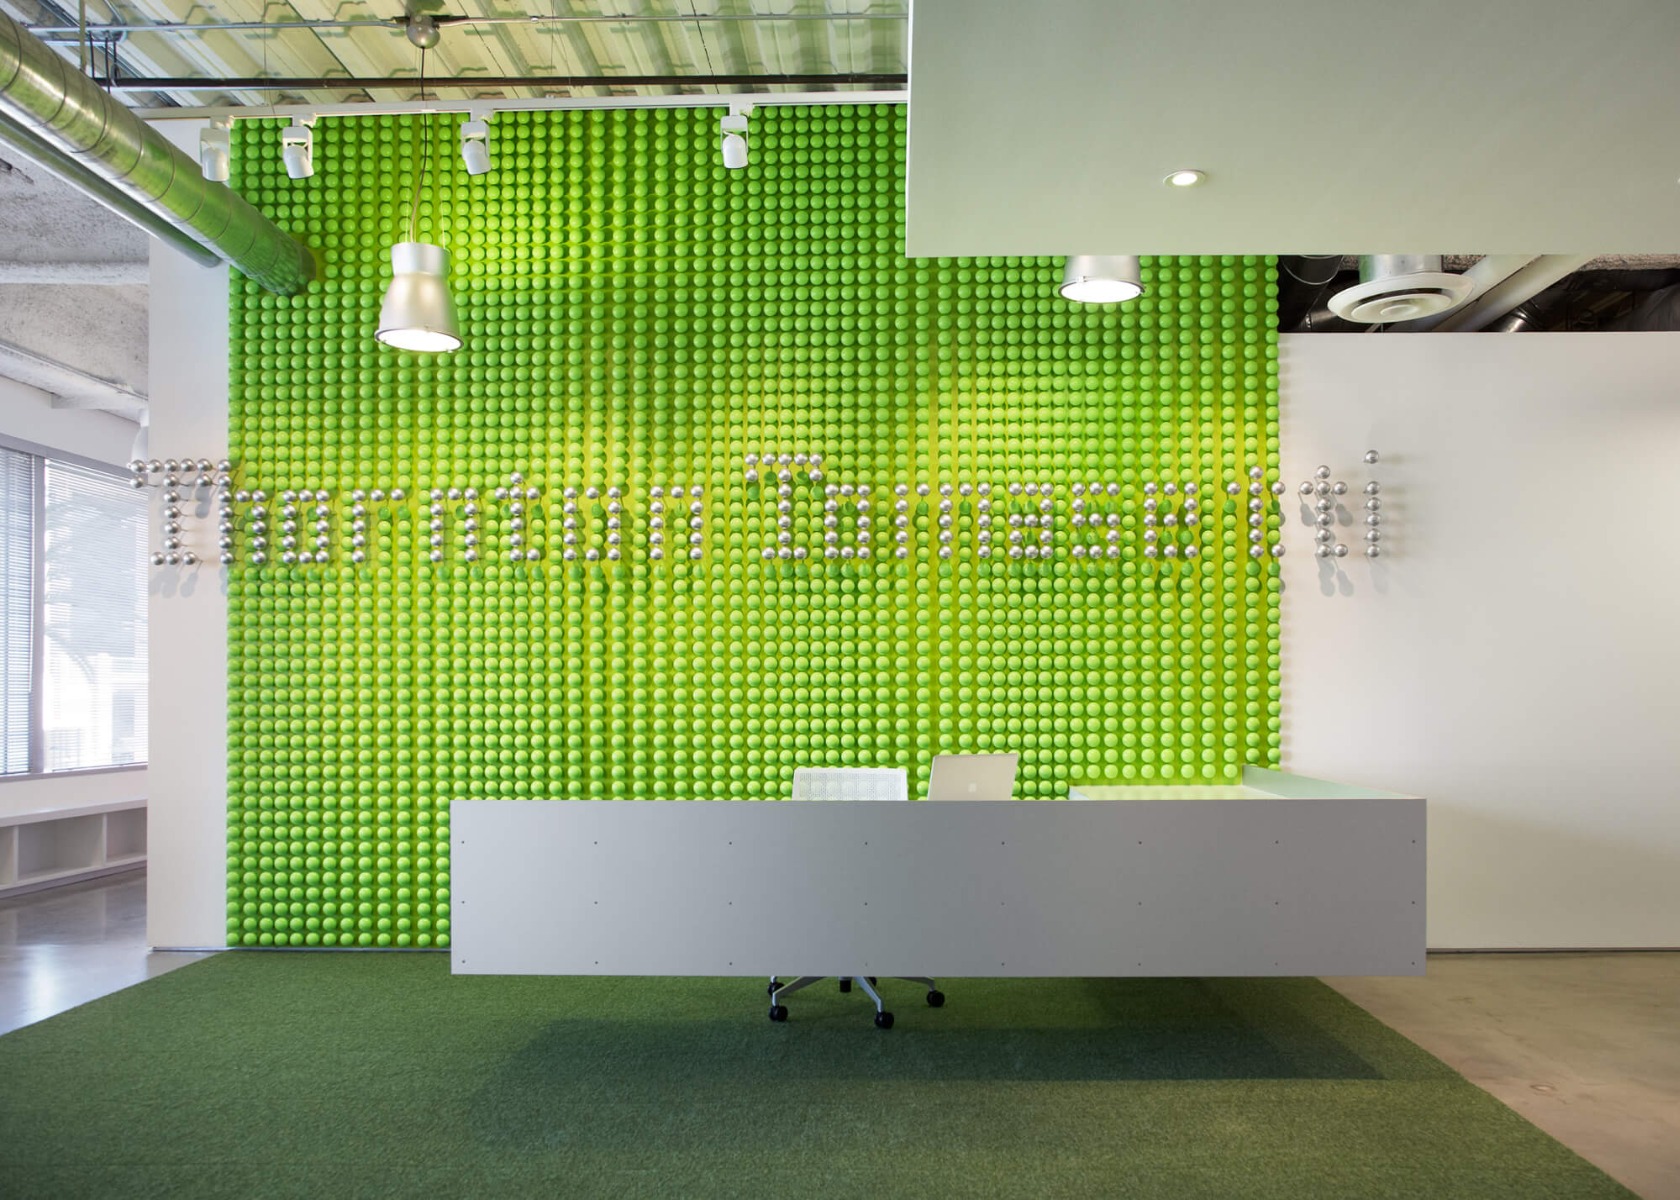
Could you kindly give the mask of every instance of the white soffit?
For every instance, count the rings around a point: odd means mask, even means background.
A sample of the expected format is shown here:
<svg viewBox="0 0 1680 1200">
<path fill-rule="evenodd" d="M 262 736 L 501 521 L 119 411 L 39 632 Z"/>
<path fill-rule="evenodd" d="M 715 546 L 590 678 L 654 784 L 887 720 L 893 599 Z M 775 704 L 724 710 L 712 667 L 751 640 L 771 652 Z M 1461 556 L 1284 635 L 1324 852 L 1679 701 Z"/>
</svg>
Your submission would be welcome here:
<svg viewBox="0 0 1680 1200">
<path fill-rule="evenodd" d="M 1680 251 L 1680 89 L 1680 4 L 1672 0 L 1189 0 L 914 0 L 911 29 L 907 249 L 910 255 L 1031 255 L 1076 253 L 1665 253 Z M 1206 183 L 1187 189 L 1165 187 L 1163 177 L 1180 167 L 1206 171 Z"/>
</svg>

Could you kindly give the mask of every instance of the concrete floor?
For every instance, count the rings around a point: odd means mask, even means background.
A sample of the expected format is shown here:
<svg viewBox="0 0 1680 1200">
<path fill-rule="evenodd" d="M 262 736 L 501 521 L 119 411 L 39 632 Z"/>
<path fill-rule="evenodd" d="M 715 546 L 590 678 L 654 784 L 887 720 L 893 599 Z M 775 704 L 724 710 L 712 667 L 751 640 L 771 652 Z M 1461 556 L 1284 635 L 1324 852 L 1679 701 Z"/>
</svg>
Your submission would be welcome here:
<svg viewBox="0 0 1680 1200">
<path fill-rule="evenodd" d="M 1431 954 L 1426 978 L 1355 978 L 1326 980 L 1333 988 L 1439 1058 L 1646 1200 L 1680 1200 L 1680 953 L 1549 953 L 1541 954 Z"/>
<path fill-rule="evenodd" d="M 1435 1055 L 1647 1200 L 1680 1200 L 1680 953 L 1432 955 L 1427 977 L 1331 979 L 1326 983 Z M 141 871 L 0 901 L 0 1035 L 199 959 L 204 953 L 150 953 L 145 942 L 145 875 Z"/>
<path fill-rule="evenodd" d="M 145 874 L 142 868 L 84 883 L 55 888 L 0 900 L 0 1035 L 205 957 L 202 953 L 151 953 L 146 942 Z"/>
</svg>

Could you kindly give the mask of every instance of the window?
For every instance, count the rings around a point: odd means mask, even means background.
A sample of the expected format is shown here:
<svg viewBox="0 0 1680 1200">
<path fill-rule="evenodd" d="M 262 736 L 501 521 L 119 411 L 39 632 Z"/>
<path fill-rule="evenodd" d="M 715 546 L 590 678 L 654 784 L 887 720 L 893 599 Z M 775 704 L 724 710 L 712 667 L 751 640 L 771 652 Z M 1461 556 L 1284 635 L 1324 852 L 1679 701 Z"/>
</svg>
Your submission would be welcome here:
<svg viewBox="0 0 1680 1200">
<path fill-rule="evenodd" d="M 97 466 L 0 447 L 0 686 L 0 773 L 15 775 L 107 768 L 145 763 L 147 750 L 146 499 L 119 475 Z"/>
<path fill-rule="evenodd" d="M 0 447 L 0 607 L 0 721 L 0 773 L 11 774 L 29 771 L 33 620 L 33 458 L 29 455 Z"/>
</svg>

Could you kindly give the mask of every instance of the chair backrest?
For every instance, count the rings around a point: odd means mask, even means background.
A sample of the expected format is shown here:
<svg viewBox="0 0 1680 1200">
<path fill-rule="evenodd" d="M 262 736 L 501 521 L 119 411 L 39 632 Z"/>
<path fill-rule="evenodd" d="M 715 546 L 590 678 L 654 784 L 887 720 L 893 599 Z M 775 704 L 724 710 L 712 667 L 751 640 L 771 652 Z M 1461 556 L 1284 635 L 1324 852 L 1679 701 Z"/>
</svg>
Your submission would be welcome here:
<svg viewBox="0 0 1680 1200">
<path fill-rule="evenodd" d="M 794 770 L 792 800 L 855 801 L 908 801 L 907 770 L 900 768 L 819 768 L 801 767 Z"/>
</svg>

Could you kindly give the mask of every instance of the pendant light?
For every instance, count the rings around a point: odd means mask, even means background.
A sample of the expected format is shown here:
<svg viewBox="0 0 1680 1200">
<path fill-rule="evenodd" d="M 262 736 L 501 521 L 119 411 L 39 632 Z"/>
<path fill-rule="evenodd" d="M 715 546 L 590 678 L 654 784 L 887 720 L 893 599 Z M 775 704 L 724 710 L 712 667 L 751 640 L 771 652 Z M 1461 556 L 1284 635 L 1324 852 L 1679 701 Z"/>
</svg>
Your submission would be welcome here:
<svg viewBox="0 0 1680 1200">
<path fill-rule="evenodd" d="M 1130 301 L 1143 293 L 1138 255 L 1072 255 L 1067 258 L 1060 293 L 1066 299 L 1082 303 L 1110 304 Z"/>
<path fill-rule="evenodd" d="M 408 241 L 393 245 L 391 254 L 394 277 L 384 296 L 376 336 L 381 342 L 401 350 L 431 353 L 453 351 L 462 345 L 454 305 L 447 285 L 448 253 L 440 247 L 429 243 Z"/>
<path fill-rule="evenodd" d="M 463 341 L 447 282 L 449 255 L 441 246 L 417 240 L 418 211 L 428 155 L 422 153 L 424 114 L 417 114 L 415 130 L 415 184 L 408 229 L 408 240 L 395 244 L 391 251 L 393 278 L 384 296 L 375 338 L 397 349 L 424 353 L 449 352 L 461 347 Z M 420 99 L 424 101 L 424 66 L 426 46 L 420 48 Z"/>
</svg>

